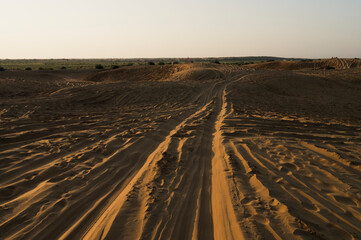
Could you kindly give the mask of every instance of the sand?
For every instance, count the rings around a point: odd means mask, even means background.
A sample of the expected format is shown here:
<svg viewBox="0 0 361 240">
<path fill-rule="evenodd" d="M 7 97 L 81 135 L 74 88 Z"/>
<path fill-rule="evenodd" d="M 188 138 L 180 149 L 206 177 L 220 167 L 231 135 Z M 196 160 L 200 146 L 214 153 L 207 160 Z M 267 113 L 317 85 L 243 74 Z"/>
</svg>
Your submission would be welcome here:
<svg viewBox="0 0 361 240">
<path fill-rule="evenodd" d="M 361 239 L 361 71 L 342 59 L 332 59 L 324 64 L 339 64 L 335 70 L 314 69 L 314 65 L 287 70 L 290 63 L 270 63 L 248 66 L 205 64 L 185 64 L 161 66 L 132 66 L 103 71 L 12 71 L 0 72 L 0 239 Z"/>
</svg>

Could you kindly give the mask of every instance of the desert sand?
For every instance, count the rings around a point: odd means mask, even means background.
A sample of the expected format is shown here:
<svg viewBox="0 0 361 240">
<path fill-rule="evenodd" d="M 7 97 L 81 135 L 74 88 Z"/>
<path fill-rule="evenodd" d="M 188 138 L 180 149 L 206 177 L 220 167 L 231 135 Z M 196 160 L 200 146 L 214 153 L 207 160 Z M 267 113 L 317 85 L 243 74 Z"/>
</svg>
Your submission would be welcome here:
<svg viewBox="0 0 361 240">
<path fill-rule="evenodd" d="M 13 71 L 0 72 L 0 239 L 279 239 L 361 239 L 361 74 L 360 63 L 354 60 L 332 59 L 315 62 L 272 62 L 244 66 L 197 63 L 159 66 L 128 66 L 113 70 Z M 326 70 L 328 65 L 335 69 Z"/>
</svg>

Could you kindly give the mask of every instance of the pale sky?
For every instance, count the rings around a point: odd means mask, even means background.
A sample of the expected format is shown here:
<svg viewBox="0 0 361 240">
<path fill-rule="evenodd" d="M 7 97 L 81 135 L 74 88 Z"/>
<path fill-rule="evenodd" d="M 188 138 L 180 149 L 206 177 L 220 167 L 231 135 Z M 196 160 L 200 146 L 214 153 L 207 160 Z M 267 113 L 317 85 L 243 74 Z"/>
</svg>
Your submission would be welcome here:
<svg viewBox="0 0 361 240">
<path fill-rule="evenodd" d="M 314 58 L 339 57 L 361 57 L 361 0 L 206 0 L 96 0 L 0 0 L 0 24 L 1 28 L 0 43 L 0 59 L 9 58 L 127 58 L 150 57 L 210 57 L 233 56 L 269 56 Z"/>
</svg>

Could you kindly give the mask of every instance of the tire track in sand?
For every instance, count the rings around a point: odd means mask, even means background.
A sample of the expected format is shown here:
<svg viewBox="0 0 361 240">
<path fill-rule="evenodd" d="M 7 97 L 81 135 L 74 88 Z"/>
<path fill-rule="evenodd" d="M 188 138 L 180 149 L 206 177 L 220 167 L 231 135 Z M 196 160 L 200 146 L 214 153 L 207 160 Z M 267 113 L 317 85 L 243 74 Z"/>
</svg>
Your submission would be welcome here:
<svg viewBox="0 0 361 240">
<path fill-rule="evenodd" d="M 215 131 L 213 141 L 213 148 L 214 156 L 212 160 L 212 211 L 214 227 L 214 239 L 244 239 L 244 237 L 237 221 L 232 202 L 229 187 L 227 181 L 225 161 L 226 155 L 225 147 L 223 144 L 222 129 L 223 122 L 227 115 L 226 89 L 224 88 L 221 96 L 220 96 L 222 104 L 220 112 L 215 123 Z"/>
<path fill-rule="evenodd" d="M 109 231 L 119 211 L 125 202 L 127 198 L 127 196 L 141 177 L 150 166 L 154 164 L 161 159 L 163 154 L 167 149 L 171 141 L 172 136 L 176 134 L 186 123 L 188 120 L 193 118 L 203 112 L 208 106 L 213 101 L 210 101 L 204 106 L 199 110 L 184 120 L 173 129 L 158 146 L 148 157 L 146 161 L 129 183 L 125 187 L 118 195 L 115 199 L 103 212 L 96 221 L 88 230 L 83 236 L 83 239 L 104 239 Z M 71 232 L 73 228 L 70 228 L 60 239 L 65 239 Z M 75 223 L 74 227 L 77 225 Z"/>
<path fill-rule="evenodd" d="M 227 172 L 227 156 L 223 142 L 222 129 L 224 119 L 227 117 L 226 82 L 217 83 L 217 89 L 212 88 L 207 98 L 211 100 L 195 113 L 191 115 L 175 127 L 149 156 L 144 164 L 126 186 L 118 193 L 116 198 L 102 212 L 95 222 L 91 225 L 83 236 L 83 239 L 105 239 L 119 234 L 119 228 L 124 211 L 123 206 L 129 204 L 129 196 L 138 195 L 135 206 L 135 217 L 130 217 L 137 223 L 126 238 L 151 238 L 177 236 L 182 232 L 191 238 L 196 239 L 208 236 L 207 239 L 244 239 L 242 231 L 238 222 L 232 201 Z M 168 193 L 162 191 L 153 197 L 155 184 L 163 173 L 159 171 L 159 166 L 165 156 L 173 156 L 177 151 L 180 155 L 178 161 L 187 161 L 187 169 L 176 174 L 173 181 L 178 182 L 176 188 L 184 193 L 177 196 L 192 194 L 188 191 L 194 189 L 196 193 L 194 198 L 186 199 L 170 196 L 165 205 L 161 199 Z M 208 139 L 195 137 L 195 152 L 187 154 L 183 160 L 181 156 L 183 145 L 178 146 L 179 139 L 178 134 L 182 135 L 183 130 L 196 127 L 199 131 L 213 132 Z M 203 179 L 192 187 L 188 184 L 199 180 L 195 171 L 197 167 L 200 172 L 210 171 L 210 180 L 207 188 L 207 180 Z M 164 232 L 165 228 L 175 220 L 182 222 L 180 226 L 171 228 Z M 152 235 L 142 236 L 143 231 L 153 225 Z M 213 155 L 204 155 L 204 150 L 208 146 Z M 165 207 L 164 215 L 158 212 Z M 153 198 L 158 196 L 159 199 L 154 202 Z M 181 215 L 179 209 L 184 209 Z M 209 161 L 209 168 L 205 163 Z M 211 204 L 207 207 L 207 201 Z M 63 238 L 68 235 L 64 233 Z M 165 180 L 162 180 L 162 187 Z"/>
</svg>

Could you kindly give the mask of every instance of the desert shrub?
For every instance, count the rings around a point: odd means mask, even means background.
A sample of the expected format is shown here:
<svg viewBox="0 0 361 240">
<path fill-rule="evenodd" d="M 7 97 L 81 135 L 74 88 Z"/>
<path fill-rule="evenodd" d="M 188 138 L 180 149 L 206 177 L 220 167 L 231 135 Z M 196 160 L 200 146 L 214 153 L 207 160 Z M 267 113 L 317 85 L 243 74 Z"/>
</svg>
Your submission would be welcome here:
<svg viewBox="0 0 361 240">
<path fill-rule="evenodd" d="M 171 63 L 173 64 L 179 64 L 179 62 L 175 61 L 173 62 Z"/>
<path fill-rule="evenodd" d="M 55 70 L 53 68 L 49 68 L 46 70 Z"/>
<path fill-rule="evenodd" d="M 218 60 L 216 60 L 214 61 L 212 62 L 216 64 L 221 64 Z"/>
<path fill-rule="evenodd" d="M 104 68 L 101 64 L 97 64 L 95 67 L 95 69 L 104 69 Z"/>
<path fill-rule="evenodd" d="M 128 63 L 127 66 L 133 66 L 135 64 L 131 63 Z"/>
<path fill-rule="evenodd" d="M 158 65 L 165 65 L 165 63 L 163 62 L 159 62 Z"/>
<path fill-rule="evenodd" d="M 30 67 L 26 67 L 25 70 L 30 71 L 33 69 Z"/>
<path fill-rule="evenodd" d="M 44 68 L 40 67 L 39 66 L 38 70 L 44 70 Z"/>
<path fill-rule="evenodd" d="M 274 62 L 276 60 L 271 59 L 269 60 L 266 61 L 268 62 Z"/>
<path fill-rule="evenodd" d="M 64 66 L 62 66 L 61 69 L 63 70 L 68 69 Z"/>
<path fill-rule="evenodd" d="M 155 65 L 155 63 L 150 61 L 149 63 L 148 61 L 148 65 Z"/>
<path fill-rule="evenodd" d="M 1 65 L 0 67 L 0 71 L 5 71 L 5 67 L 4 69 Z"/>
<path fill-rule="evenodd" d="M 111 67 L 112 69 L 116 69 L 120 67 L 117 65 L 112 65 Z"/>
<path fill-rule="evenodd" d="M 335 69 L 335 67 L 329 66 L 328 66 L 324 69 L 329 70 Z"/>
</svg>

